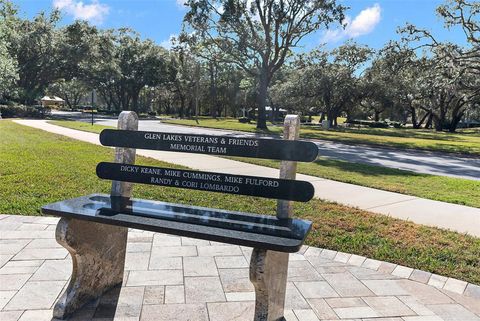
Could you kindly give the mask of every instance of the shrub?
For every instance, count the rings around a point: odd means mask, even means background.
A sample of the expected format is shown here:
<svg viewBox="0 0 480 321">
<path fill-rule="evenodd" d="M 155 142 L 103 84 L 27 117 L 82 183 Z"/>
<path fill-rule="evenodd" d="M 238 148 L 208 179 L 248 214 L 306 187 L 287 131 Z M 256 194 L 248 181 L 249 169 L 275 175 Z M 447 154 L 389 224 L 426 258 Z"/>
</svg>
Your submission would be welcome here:
<svg viewBox="0 0 480 321">
<path fill-rule="evenodd" d="M 399 122 L 392 122 L 391 125 L 393 125 L 394 128 L 403 128 L 403 124 Z"/>
<path fill-rule="evenodd" d="M 24 112 L 24 106 L 18 105 L 12 106 L 8 105 L 0 105 L 0 111 L 2 118 L 22 117 L 22 116 Z"/>
<path fill-rule="evenodd" d="M 237 120 L 241 123 L 250 123 L 250 119 L 246 117 L 242 117 Z"/>
<path fill-rule="evenodd" d="M 365 120 L 357 120 L 351 119 L 351 120 L 344 122 L 352 125 L 358 125 L 369 126 L 371 123 L 371 121 Z"/>
<path fill-rule="evenodd" d="M 51 113 L 51 108 L 46 108 L 39 106 L 35 106 L 13 105 L 0 105 L 0 111 L 2 118 L 26 117 L 27 118 L 43 118 Z"/>
<path fill-rule="evenodd" d="M 368 126 L 372 128 L 388 128 L 389 126 L 389 124 L 385 122 L 373 122 L 368 125 Z"/>
<path fill-rule="evenodd" d="M 107 110 L 104 112 L 106 115 L 116 116 L 120 113 L 114 110 Z"/>
</svg>

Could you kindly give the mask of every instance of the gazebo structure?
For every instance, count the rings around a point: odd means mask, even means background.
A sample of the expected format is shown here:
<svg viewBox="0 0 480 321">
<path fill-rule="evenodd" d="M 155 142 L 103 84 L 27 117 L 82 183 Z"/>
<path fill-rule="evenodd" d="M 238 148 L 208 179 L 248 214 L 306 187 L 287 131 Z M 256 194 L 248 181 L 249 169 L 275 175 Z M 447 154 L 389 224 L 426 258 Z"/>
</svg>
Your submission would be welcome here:
<svg viewBox="0 0 480 321">
<path fill-rule="evenodd" d="M 62 99 L 62 98 L 55 96 L 45 96 L 40 99 L 42 107 L 63 107 L 65 104 L 65 100 Z"/>
</svg>

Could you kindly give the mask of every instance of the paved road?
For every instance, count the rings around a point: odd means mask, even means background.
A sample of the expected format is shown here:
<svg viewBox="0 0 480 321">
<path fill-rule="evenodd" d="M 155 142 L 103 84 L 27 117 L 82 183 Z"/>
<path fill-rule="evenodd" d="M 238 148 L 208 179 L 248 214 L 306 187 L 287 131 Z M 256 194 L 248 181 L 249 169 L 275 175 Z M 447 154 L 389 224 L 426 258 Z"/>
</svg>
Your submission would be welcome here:
<svg viewBox="0 0 480 321">
<path fill-rule="evenodd" d="M 475 180 L 480 180 L 480 157 L 463 157 L 450 154 L 421 151 L 391 149 L 359 145 L 355 146 L 346 144 L 323 141 L 317 141 L 321 156 L 352 162 L 395 168 L 416 172 L 443 176 L 460 177 Z M 158 121 L 145 120 L 140 122 L 140 129 L 145 130 L 205 134 L 220 134 L 231 135 L 237 133 L 230 131 L 163 124 Z M 98 120 L 99 124 L 114 126 L 116 125 L 116 120 Z"/>
</svg>

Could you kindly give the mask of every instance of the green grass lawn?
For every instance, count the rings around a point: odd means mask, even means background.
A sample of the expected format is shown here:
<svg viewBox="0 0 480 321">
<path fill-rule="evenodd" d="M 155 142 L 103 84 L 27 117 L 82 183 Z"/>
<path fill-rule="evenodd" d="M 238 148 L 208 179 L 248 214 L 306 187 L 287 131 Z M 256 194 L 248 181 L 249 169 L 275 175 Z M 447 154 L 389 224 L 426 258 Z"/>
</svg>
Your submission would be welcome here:
<svg viewBox="0 0 480 321">
<path fill-rule="evenodd" d="M 327 130 L 316 128 L 311 128 L 304 126 L 301 130 L 301 137 L 304 138 L 325 140 L 353 144 L 364 144 L 405 149 L 416 149 L 467 154 L 476 155 L 480 155 L 480 132 L 473 130 L 461 130 L 457 133 L 437 132 L 431 130 L 399 129 L 390 128 L 386 129 L 360 128 L 343 128 Z M 217 119 L 205 118 L 199 120 L 198 125 L 195 120 L 189 119 L 163 120 L 166 123 L 193 126 L 237 130 L 249 132 L 258 132 L 254 123 L 248 124 L 239 123 L 238 120 L 230 118 L 226 119 Z M 269 129 L 266 131 L 259 131 L 264 133 L 279 134 L 282 132 L 282 127 L 269 124 Z"/>
<path fill-rule="evenodd" d="M 458 178 L 447 177 L 424 174 L 418 174 L 414 172 L 364 164 L 360 164 L 343 161 L 324 158 L 320 158 L 315 163 L 298 163 L 298 172 L 305 174 L 343 182 L 415 196 L 429 199 L 475 207 L 480 207 L 480 181 L 476 181 Z M 50 123 L 70 128 L 94 132 L 98 133 L 105 128 L 112 128 L 99 125 L 94 125 L 73 121 L 50 121 Z M 232 159 L 264 166 L 278 168 L 280 162 L 271 160 L 252 159 L 236 157 L 232 157 Z"/>
<path fill-rule="evenodd" d="M 307 203 L 294 203 L 295 216 L 314 221 L 313 229 L 307 240 L 307 244 L 357 254 L 425 270 L 479 284 L 480 280 L 480 239 L 457 233 L 419 225 L 315 199 Z M 97 179 L 94 168 L 99 161 L 108 161 L 113 159 L 113 149 L 76 141 L 62 136 L 23 126 L 5 120 L 0 122 L 0 157 L 2 164 L 0 168 L 0 213 L 30 215 L 38 215 L 42 205 L 52 202 L 96 192 L 109 193 L 110 182 Z M 134 196 L 144 198 L 187 204 L 266 214 L 274 214 L 276 206 L 275 201 L 243 196 L 142 185 L 135 185 Z M 173 165 L 138 156 L 137 163 L 158 166 L 171 166 Z"/>
</svg>

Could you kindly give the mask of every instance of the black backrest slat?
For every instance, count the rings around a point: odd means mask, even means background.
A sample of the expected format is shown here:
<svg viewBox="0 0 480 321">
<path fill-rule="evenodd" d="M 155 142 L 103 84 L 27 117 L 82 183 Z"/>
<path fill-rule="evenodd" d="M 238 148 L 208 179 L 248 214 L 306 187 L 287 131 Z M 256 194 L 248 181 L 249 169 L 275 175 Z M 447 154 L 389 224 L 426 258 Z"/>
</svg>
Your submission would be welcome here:
<svg viewBox="0 0 480 321">
<path fill-rule="evenodd" d="M 307 202 L 314 196 L 314 188 L 311 183 L 304 181 L 237 175 L 176 169 L 104 162 L 97 164 L 97 174 L 99 178 L 128 182 L 183 188 L 216 192 L 254 196 L 268 198 Z"/>
<path fill-rule="evenodd" d="M 157 132 L 104 129 L 100 135 L 100 140 L 101 144 L 107 146 L 181 152 L 229 156 L 235 156 L 292 161 L 311 162 L 317 158 L 318 154 L 318 148 L 314 142 L 274 139 L 258 138 L 246 136 L 219 136 L 187 134 L 177 134 Z"/>
</svg>

